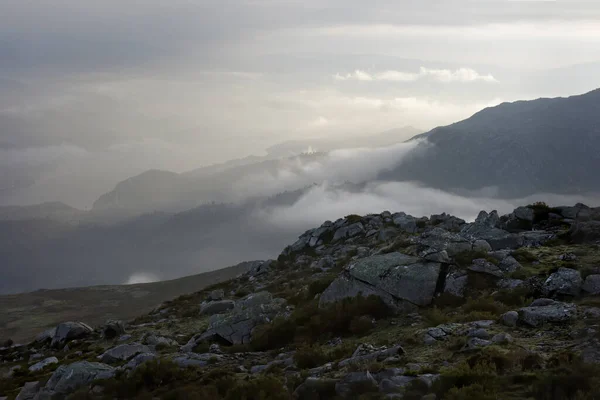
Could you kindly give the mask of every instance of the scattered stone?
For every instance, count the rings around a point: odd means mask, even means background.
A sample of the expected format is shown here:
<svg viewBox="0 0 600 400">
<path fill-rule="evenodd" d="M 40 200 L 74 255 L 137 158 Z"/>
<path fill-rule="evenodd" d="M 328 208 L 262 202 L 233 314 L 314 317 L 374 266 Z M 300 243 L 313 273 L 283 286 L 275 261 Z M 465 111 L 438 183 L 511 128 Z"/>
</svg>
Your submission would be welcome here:
<svg viewBox="0 0 600 400">
<path fill-rule="evenodd" d="M 41 387 L 40 382 L 36 381 L 32 382 L 27 382 L 21 389 L 15 400 L 33 400 L 37 394 L 40 390 Z"/>
<path fill-rule="evenodd" d="M 66 322 L 58 325 L 56 328 L 54 336 L 53 335 L 51 346 L 54 347 L 59 347 L 63 345 L 67 342 L 71 340 L 81 338 L 87 336 L 93 332 L 93 329 L 87 325 L 81 322 Z"/>
<path fill-rule="evenodd" d="M 218 301 L 224 299 L 225 295 L 224 290 L 222 289 L 216 289 L 218 290 L 213 290 L 208 296 L 207 300 L 210 301 Z"/>
<path fill-rule="evenodd" d="M 493 343 L 500 344 L 505 344 L 512 343 L 513 339 L 511 335 L 507 333 L 501 333 L 494 335 L 491 339 Z"/>
<path fill-rule="evenodd" d="M 503 325 L 510 327 L 515 327 L 519 318 L 519 313 L 516 311 L 510 311 L 503 314 L 500 318 L 500 319 Z"/>
<path fill-rule="evenodd" d="M 109 320 L 102 329 L 102 334 L 104 338 L 110 340 L 122 336 L 125 332 L 125 327 L 123 322 L 119 320 Z"/>
<path fill-rule="evenodd" d="M 115 369 L 107 365 L 100 363 L 93 363 L 85 361 L 81 361 L 68 365 L 61 365 L 52 375 L 42 390 L 36 397 L 36 399 L 43 400 L 49 399 L 54 396 L 58 398 L 65 398 L 67 394 L 71 393 L 83 386 L 85 386 L 97 379 L 108 379 L 113 377 L 115 373 Z"/>
<path fill-rule="evenodd" d="M 339 367 L 343 367 L 348 365 L 360 363 L 368 361 L 382 361 L 388 357 L 397 355 L 401 355 L 405 353 L 404 349 L 400 346 L 396 346 L 389 348 L 376 351 L 367 354 L 359 355 L 354 356 L 348 359 L 343 360 L 338 363 Z"/>
<path fill-rule="evenodd" d="M 484 339 L 488 339 L 490 338 L 490 334 L 485 329 L 481 328 L 476 328 L 478 329 L 473 329 L 467 332 L 467 336 L 470 337 Z"/>
<path fill-rule="evenodd" d="M 563 295 L 575 296 L 579 295 L 583 285 L 583 283 L 580 272 L 576 270 L 568 268 L 564 268 L 560 267 L 558 271 L 550 275 L 550 277 L 544 282 L 544 292 L 548 295 L 552 295 L 556 294 Z"/>
<path fill-rule="evenodd" d="M 589 294 L 594 295 L 600 294 L 600 274 L 593 274 L 587 276 L 583 285 L 582 288 L 583 291 Z"/>
<path fill-rule="evenodd" d="M 468 269 L 471 271 L 492 275 L 500 278 L 504 276 L 503 271 L 496 265 L 484 259 L 476 259 L 472 261 L 472 265 Z"/>
<path fill-rule="evenodd" d="M 49 365 L 58 363 L 60 361 L 55 357 L 49 357 L 29 367 L 29 371 L 34 372 L 40 371 Z"/>
<path fill-rule="evenodd" d="M 157 358 L 157 355 L 153 353 L 141 353 L 136 355 L 130 360 L 128 362 L 124 367 L 127 370 L 134 370 L 142 364 Z"/>
<path fill-rule="evenodd" d="M 576 314 L 576 306 L 572 304 L 549 300 L 553 302 L 548 304 L 546 301 L 536 303 L 535 300 L 530 307 L 521 308 L 519 311 L 519 320 L 528 325 L 534 327 L 536 327 L 544 323 L 556 323 L 567 322 L 573 319 Z M 541 300 L 547 300 L 549 299 L 538 299 Z"/>
<path fill-rule="evenodd" d="M 493 342 L 489 340 L 482 339 L 475 337 L 468 339 L 466 344 L 465 344 L 461 350 L 462 351 L 468 351 L 477 349 L 491 345 Z"/>
<path fill-rule="evenodd" d="M 140 353 L 149 353 L 151 352 L 150 348 L 144 345 L 137 343 L 130 344 L 125 344 L 119 345 L 108 350 L 103 354 L 99 357 L 102 362 L 107 364 L 116 363 L 127 360 Z"/>
<path fill-rule="evenodd" d="M 231 310 L 235 307 L 235 302 L 232 300 L 221 300 L 219 301 L 214 301 L 207 303 L 201 305 L 200 314 L 205 315 L 209 315 L 220 314 L 225 313 Z"/>
</svg>

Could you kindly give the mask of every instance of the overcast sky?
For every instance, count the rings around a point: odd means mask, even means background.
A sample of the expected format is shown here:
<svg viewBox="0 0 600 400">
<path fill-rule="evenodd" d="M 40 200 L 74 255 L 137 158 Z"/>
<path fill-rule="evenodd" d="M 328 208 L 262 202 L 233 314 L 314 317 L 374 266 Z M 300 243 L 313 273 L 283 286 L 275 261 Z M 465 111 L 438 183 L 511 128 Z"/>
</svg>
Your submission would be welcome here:
<svg viewBox="0 0 600 400">
<path fill-rule="evenodd" d="M 370 134 L 411 124 L 424 130 L 466 118 L 482 108 L 507 101 L 583 93 L 600 86 L 600 5 L 597 1 L 395 0 L 385 1 L 339 0 L 169 0 L 2 0 L 0 4 L 0 204 L 20 204 L 59 200 L 84 208 L 120 180 L 151 168 L 181 171 L 262 151 L 268 146 L 290 139 Z"/>
</svg>

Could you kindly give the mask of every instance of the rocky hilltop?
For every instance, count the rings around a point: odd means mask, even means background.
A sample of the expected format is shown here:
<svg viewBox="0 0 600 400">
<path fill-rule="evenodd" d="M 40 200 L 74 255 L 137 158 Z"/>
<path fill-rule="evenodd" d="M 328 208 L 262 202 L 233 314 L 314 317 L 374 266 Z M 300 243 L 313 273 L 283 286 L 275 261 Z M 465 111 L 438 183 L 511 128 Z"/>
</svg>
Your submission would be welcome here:
<svg viewBox="0 0 600 400">
<path fill-rule="evenodd" d="M 380 399 L 596 399 L 600 392 L 600 209 L 578 204 L 571 207 L 551 207 L 538 202 L 503 216 L 482 211 L 472 224 L 447 214 L 419 218 L 401 213 L 384 213 L 364 216 L 350 215 L 306 232 L 275 260 L 253 263 L 236 278 L 166 302 L 153 311 L 130 321 L 110 321 L 92 328 L 83 321 L 66 321 L 40 334 L 31 344 L 16 344 L 7 339 L 0 351 L 0 395 L 12 399 L 125 399 Z"/>
</svg>

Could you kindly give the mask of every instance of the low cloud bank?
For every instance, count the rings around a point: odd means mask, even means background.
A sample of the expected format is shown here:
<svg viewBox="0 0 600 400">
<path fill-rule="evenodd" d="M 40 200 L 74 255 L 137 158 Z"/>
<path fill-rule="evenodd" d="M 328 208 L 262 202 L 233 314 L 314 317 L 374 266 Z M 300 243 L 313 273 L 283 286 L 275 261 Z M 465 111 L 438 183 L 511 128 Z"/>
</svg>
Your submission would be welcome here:
<svg viewBox="0 0 600 400">
<path fill-rule="evenodd" d="M 573 205 L 579 201 L 592 206 L 600 203 L 600 196 L 570 196 L 551 194 L 538 194 L 518 199 L 502 200 L 486 197 L 466 197 L 422 186 L 409 182 L 375 182 L 366 186 L 365 190 L 355 193 L 326 185 L 321 185 L 312 189 L 291 206 L 278 207 L 260 212 L 261 216 L 272 224 L 284 228 L 297 227 L 297 232 L 317 226 L 327 220 L 333 220 L 351 214 L 360 214 L 379 213 L 386 210 L 393 212 L 404 212 L 418 217 L 445 212 L 472 222 L 481 210 L 496 210 L 501 214 L 509 213 L 516 207 L 541 201 L 554 205 Z"/>
</svg>

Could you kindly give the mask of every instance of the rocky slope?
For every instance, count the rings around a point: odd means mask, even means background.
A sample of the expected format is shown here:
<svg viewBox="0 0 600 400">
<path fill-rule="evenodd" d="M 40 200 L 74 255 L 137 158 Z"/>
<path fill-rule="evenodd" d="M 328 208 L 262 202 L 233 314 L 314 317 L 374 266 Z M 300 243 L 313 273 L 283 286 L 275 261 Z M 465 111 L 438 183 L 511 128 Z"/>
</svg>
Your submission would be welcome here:
<svg viewBox="0 0 600 400">
<path fill-rule="evenodd" d="M 553 207 L 537 204 L 519 208 L 509 215 L 482 212 L 473 224 L 446 214 L 417 218 L 402 213 L 347 217 L 306 232 L 275 260 L 256 264 L 233 279 L 165 303 L 148 314 L 131 321 L 109 321 L 93 328 L 80 321 L 65 321 L 22 346 L 7 341 L 0 351 L 1 368 L 0 396 L 22 399 L 158 398 L 163 399 L 366 399 L 389 398 L 418 399 L 594 399 L 599 395 L 600 331 L 600 211 L 580 204 L 573 207 Z"/>
</svg>

